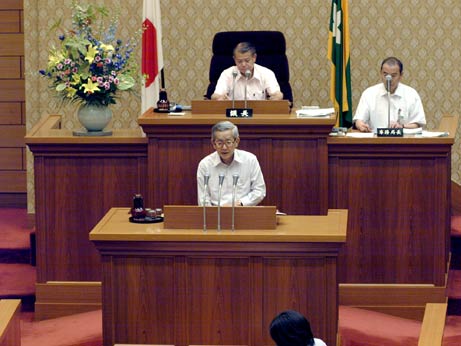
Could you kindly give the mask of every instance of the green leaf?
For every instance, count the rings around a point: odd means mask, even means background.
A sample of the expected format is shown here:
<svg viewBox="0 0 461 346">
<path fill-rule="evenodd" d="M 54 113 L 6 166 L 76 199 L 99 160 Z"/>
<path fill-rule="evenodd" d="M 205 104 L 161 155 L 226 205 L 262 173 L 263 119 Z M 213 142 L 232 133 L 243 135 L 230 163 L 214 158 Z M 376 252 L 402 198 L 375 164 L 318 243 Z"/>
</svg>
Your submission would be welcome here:
<svg viewBox="0 0 461 346">
<path fill-rule="evenodd" d="M 66 84 L 64 83 L 60 83 L 62 84 L 58 84 L 56 87 L 56 91 L 60 92 L 64 90 L 65 90 L 66 86 Z"/>
<path fill-rule="evenodd" d="M 119 76 L 119 83 L 117 87 L 117 89 L 122 90 L 127 90 L 132 88 L 135 84 L 135 79 L 131 76 L 127 76 L 122 74 L 122 75 Z"/>
</svg>

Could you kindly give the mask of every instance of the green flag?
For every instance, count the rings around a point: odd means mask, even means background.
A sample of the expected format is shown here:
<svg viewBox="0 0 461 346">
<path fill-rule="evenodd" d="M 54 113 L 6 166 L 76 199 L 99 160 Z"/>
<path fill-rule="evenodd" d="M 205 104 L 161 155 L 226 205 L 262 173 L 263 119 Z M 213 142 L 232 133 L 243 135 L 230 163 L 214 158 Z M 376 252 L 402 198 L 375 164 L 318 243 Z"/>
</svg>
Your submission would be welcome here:
<svg viewBox="0 0 461 346">
<path fill-rule="evenodd" d="M 331 74 L 330 97 L 333 103 L 337 117 L 337 126 L 348 127 L 352 126 L 352 96 L 350 66 L 350 44 L 348 14 L 348 0 L 332 0 L 328 45 L 328 58 L 331 62 Z"/>
</svg>

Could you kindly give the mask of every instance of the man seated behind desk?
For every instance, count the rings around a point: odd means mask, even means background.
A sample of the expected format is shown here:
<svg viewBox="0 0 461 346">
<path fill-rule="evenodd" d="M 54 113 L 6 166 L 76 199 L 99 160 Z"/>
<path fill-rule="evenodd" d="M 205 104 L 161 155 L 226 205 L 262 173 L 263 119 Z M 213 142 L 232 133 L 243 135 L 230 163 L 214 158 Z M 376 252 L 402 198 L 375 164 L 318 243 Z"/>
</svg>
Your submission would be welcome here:
<svg viewBox="0 0 461 346">
<path fill-rule="evenodd" d="M 218 205 L 219 181 L 219 175 L 223 173 L 224 177 L 221 194 L 221 206 L 232 206 L 233 178 L 234 173 L 239 175 L 236 187 L 235 205 L 240 206 L 253 206 L 259 204 L 264 198 L 266 194 L 266 188 L 263 175 L 258 161 L 255 155 L 246 151 L 237 149 L 240 140 L 237 126 L 228 121 L 223 121 L 214 125 L 212 129 L 211 142 L 215 151 L 200 161 L 197 172 L 198 204 L 203 206 L 203 201 L 205 196 L 205 205 Z M 204 197 L 204 177 L 207 173 L 209 176 L 208 188 Z"/>
<path fill-rule="evenodd" d="M 382 82 L 366 89 L 363 93 L 358 104 L 353 120 L 357 129 L 363 132 L 376 132 L 377 128 L 388 128 L 388 108 L 387 83 L 386 76 L 391 76 L 390 93 L 390 128 L 416 128 L 426 124 L 424 109 L 419 95 L 416 90 L 400 82 L 403 74 L 403 65 L 401 61 L 394 57 L 389 57 L 384 59 L 381 65 L 381 76 Z"/>
<path fill-rule="evenodd" d="M 274 72 L 267 68 L 255 63 L 257 55 L 255 47 L 251 43 L 243 42 L 237 45 L 234 49 L 233 56 L 236 66 L 230 67 L 222 72 L 218 81 L 214 92 L 211 96 L 211 100 L 232 100 L 232 91 L 235 77 L 235 83 L 234 100 L 245 100 L 245 84 L 247 89 L 247 100 L 263 100 L 267 99 L 274 100 L 283 100 L 283 94 L 281 91 Z M 246 79 L 246 71 L 249 71 L 248 82 Z"/>
</svg>

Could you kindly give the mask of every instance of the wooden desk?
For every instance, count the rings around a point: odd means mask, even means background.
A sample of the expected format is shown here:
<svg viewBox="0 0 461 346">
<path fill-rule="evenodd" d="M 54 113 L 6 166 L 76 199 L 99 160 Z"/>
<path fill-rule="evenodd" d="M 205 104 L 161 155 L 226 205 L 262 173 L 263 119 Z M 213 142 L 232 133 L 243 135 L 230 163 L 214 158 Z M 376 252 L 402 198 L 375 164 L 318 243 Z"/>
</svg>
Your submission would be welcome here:
<svg viewBox="0 0 461 346">
<path fill-rule="evenodd" d="M 35 312 L 38 319 L 47 318 L 94 309 L 100 307 L 100 285 L 96 283 L 101 280 L 100 259 L 97 251 L 88 239 L 88 233 L 106 212 L 113 206 L 131 205 L 133 194 L 138 193 L 146 194 L 147 139 L 143 136 L 139 128 L 134 130 L 113 130 L 113 136 L 105 137 L 80 137 L 72 136 L 72 131 L 61 129 L 60 115 L 51 115 L 40 122 L 27 134 L 25 141 L 34 156 L 36 229 L 37 249 L 37 279 Z"/>
<path fill-rule="evenodd" d="M 177 346 L 196 345 L 265 345 L 272 344 L 268 331 L 269 323 L 277 313 L 285 309 L 297 309 L 308 316 L 317 335 L 331 345 L 335 345 L 337 326 L 337 253 L 346 236 L 347 210 L 330 210 L 326 216 L 289 216 L 279 217 L 277 230 L 208 231 L 194 229 L 172 230 L 164 229 L 162 224 L 133 224 L 128 222 L 128 208 L 112 208 L 89 234 L 102 256 L 103 284 L 103 330 L 104 346 L 111 346 L 115 343 L 136 343 L 173 344 Z"/>
<path fill-rule="evenodd" d="M 357 305 L 361 298 L 363 305 L 378 306 L 399 296 L 407 295 L 407 305 L 412 305 L 409 297 L 424 296 L 417 304 L 422 313 L 426 302 L 443 302 L 449 252 L 451 171 L 451 150 L 457 126 L 457 117 L 450 120 L 443 119 L 441 131 L 448 131 L 451 135 L 440 138 L 359 138 L 337 137 L 328 139 L 329 171 L 329 208 L 345 208 L 349 210 L 347 243 L 340 252 L 339 281 L 347 285 L 341 286 L 341 304 Z M 369 296 L 366 302 L 363 284 L 369 284 Z M 407 291 L 403 292 L 396 284 L 406 284 Z M 376 286 L 382 283 L 389 286 Z"/>
<path fill-rule="evenodd" d="M 262 205 L 276 205 L 278 209 L 289 214 L 308 215 L 326 215 L 328 208 L 328 165 L 327 136 L 335 122 L 334 118 L 299 119 L 295 114 L 273 114 L 265 115 L 259 114 L 249 118 L 241 118 L 231 119 L 239 128 L 241 139 L 239 147 L 252 152 L 258 157 L 267 187 L 267 195 Z M 201 159 L 213 151 L 210 141 L 211 135 L 211 128 L 215 123 L 228 119 L 222 114 L 187 114 L 183 116 L 169 116 L 148 110 L 137 120 L 148 137 L 148 180 L 151 187 L 148 198 L 150 205 L 178 204 L 197 205 L 196 176 L 197 166 Z"/>
</svg>

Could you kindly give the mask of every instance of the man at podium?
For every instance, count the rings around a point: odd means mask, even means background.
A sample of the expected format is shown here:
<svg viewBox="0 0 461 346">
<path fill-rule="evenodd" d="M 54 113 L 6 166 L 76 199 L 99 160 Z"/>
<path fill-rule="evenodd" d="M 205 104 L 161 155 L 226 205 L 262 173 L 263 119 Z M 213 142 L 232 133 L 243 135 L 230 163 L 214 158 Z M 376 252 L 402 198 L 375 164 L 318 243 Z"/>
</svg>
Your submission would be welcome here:
<svg viewBox="0 0 461 346">
<path fill-rule="evenodd" d="M 235 66 L 230 67 L 222 72 L 217 82 L 215 90 L 211 97 L 212 100 L 244 100 L 246 91 L 246 99 L 251 100 L 263 100 L 267 99 L 274 100 L 282 100 L 283 96 L 276 78 L 274 72 L 267 68 L 255 63 L 257 55 L 255 47 L 251 43 L 243 42 L 237 45 L 234 49 L 233 57 L 235 62 Z"/>
<path fill-rule="evenodd" d="M 382 82 L 366 89 L 363 93 L 358 104 L 353 120 L 357 129 L 363 132 L 375 132 L 377 128 L 405 128 L 409 129 L 424 126 L 426 122 L 423 106 L 419 95 L 416 90 L 400 82 L 403 74 L 403 65 L 401 61 L 394 57 L 388 57 L 381 62 L 381 78 Z"/>
<path fill-rule="evenodd" d="M 211 143 L 215 151 L 201 160 L 198 166 L 197 173 L 198 205 L 218 205 L 219 197 L 221 206 L 231 206 L 233 199 L 236 206 L 253 206 L 259 204 L 264 198 L 266 194 L 266 188 L 263 175 L 258 161 L 255 155 L 249 152 L 237 149 L 240 140 L 237 126 L 228 121 L 223 121 L 213 125 L 211 133 Z M 232 195 L 235 188 L 235 196 Z"/>
</svg>

